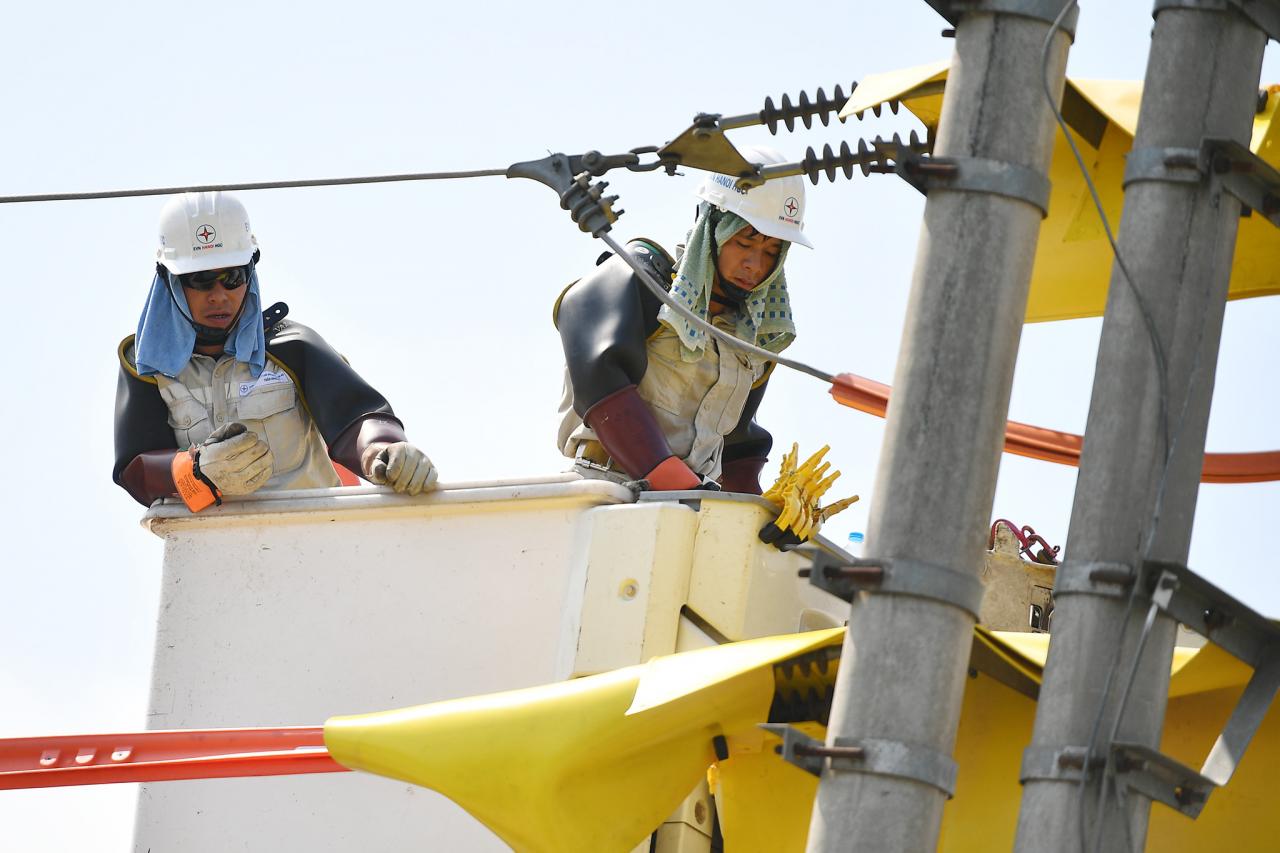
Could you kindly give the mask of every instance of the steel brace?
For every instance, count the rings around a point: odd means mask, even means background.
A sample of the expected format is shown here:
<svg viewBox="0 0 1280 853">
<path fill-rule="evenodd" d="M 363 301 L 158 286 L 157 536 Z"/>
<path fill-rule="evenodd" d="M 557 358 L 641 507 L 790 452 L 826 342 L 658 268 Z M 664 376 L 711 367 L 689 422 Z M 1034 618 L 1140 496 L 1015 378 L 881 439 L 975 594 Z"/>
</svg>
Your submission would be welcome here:
<svg viewBox="0 0 1280 853">
<path fill-rule="evenodd" d="M 1193 818 L 1199 815 L 1213 790 L 1227 784 L 1254 734 L 1262 723 L 1280 687 L 1280 627 L 1180 564 L 1146 560 L 1138 571 L 1123 563 L 1078 561 L 1060 567 L 1053 594 L 1085 594 L 1122 598 L 1135 593 L 1153 602 L 1167 616 L 1195 630 L 1255 670 L 1230 717 L 1198 772 L 1142 743 L 1114 742 L 1107 747 L 1118 783 Z M 1024 752 L 1020 777 L 1023 782 L 1030 780 L 1079 781 L 1085 772 L 1103 767 L 1104 758 L 1079 745 L 1055 746 L 1031 745 Z"/>
<path fill-rule="evenodd" d="M 820 777 L 825 767 L 834 772 L 856 772 L 904 779 L 928 785 L 940 791 L 949 799 L 954 795 L 957 765 L 950 755 L 920 744 L 880 738 L 836 738 L 831 747 L 789 725 L 765 723 L 760 727 L 782 738 L 782 743 L 775 748 L 784 760 Z"/>
</svg>

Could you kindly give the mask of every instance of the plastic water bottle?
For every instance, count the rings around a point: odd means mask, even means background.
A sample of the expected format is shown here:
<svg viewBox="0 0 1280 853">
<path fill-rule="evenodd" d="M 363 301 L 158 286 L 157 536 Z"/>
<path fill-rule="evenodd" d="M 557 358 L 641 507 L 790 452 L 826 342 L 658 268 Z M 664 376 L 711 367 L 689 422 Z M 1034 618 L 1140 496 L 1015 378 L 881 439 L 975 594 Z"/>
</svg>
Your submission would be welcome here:
<svg viewBox="0 0 1280 853">
<path fill-rule="evenodd" d="M 856 556 L 861 556 L 861 547 L 864 541 L 864 533 L 860 531 L 853 531 L 848 534 L 848 540 L 850 544 L 849 550 Z"/>
</svg>

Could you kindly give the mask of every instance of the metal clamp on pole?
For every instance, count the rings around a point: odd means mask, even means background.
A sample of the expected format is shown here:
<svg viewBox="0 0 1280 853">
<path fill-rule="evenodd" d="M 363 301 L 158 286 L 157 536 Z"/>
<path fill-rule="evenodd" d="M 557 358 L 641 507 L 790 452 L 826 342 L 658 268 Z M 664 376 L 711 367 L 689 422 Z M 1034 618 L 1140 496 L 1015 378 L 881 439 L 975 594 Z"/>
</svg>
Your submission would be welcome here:
<svg viewBox="0 0 1280 853">
<path fill-rule="evenodd" d="M 1258 212 L 1274 225 L 1280 228 L 1280 172 L 1240 143 L 1227 139 L 1205 138 L 1202 149 L 1203 156 L 1214 179 L 1221 183 L 1223 189 L 1240 200 L 1244 205 Z"/>
<path fill-rule="evenodd" d="M 1075 594 L 1081 594 L 1115 598 L 1127 598 L 1139 574 L 1129 565 L 1124 563 L 1101 561 L 1078 561 L 1068 560 L 1055 569 L 1054 597 Z"/>
<path fill-rule="evenodd" d="M 931 786 L 939 790 L 949 799 L 954 795 L 957 765 L 951 756 L 923 745 L 878 738 L 836 738 L 834 745 L 828 746 L 790 726 L 781 724 L 760 724 L 762 728 L 782 738 L 783 742 L 775 748 L 783 759 L 817 776 L 829 765 L 830 771 L 864 773 L 902 778 Z"/>
<path fill-rule="evenodd" d="M 1082 746 L 1033 746 L 1027 747 L 1024 751 L 1020 769 L 1019 782 L 1024 783 L 1030 780 L 1063 781 L 1077 783 L 1083 778 L 1086 761 L 1092 770 L 1101 768 L 1105 762 L 1098 756 L 1089 761 L 1087 748 Z"/>
<path fill-rule="evenodd" d="M 1215 12 L 1235 11 L 1247 18 L 1254 26 L 1261 30 L 1272 40 L 1280 40 L 1280 3 L 1275 0 L 1155 0 L 1153 11 L 1153 18 L 1166 9 L 1186 9 Z"/>
<path fill-rule="evenodd" d="M 1052 25 L 1062 10 L 1066 0 L 926 0 L 931 7 L 954 26 L 958 24 L 960 17 L 967 13 L 974 12 L 1011 15 L 1028 18 Z M 1080 10 L 1076 6 L 1065 16 L 1060 28 L 1073 40 Z"/>
<path fill-rule="evenodd" d="M 807 572 L 812 584 L 850 603 L 857 592 L 905 595 L 929 599 L 958 608 L 978 619 L 985 588 L 978 577 L 935 564 L 898 558 L 859 559 L 844 563 L 826 563 L 815 557 L 815 566 Z"/>
<path fill-rule="evenodd" d="M 898 174 L 926 195 L 933 189 L 995 194 L 1029 203 L 1041 211 L 1042 218 L 1046 217 L 1051 185 L 1047 177 L 1036 170 L 1014 163 L 982 158 L 960 157 L 924 157 L 903 149 L 894 163 Z"/>
<path fill-rule="evenodd" d="M 1133 148 L 1126 156 L 1126 163 L 1122 185 L 1126 188 L 1133 183 L 1143 181 L 1154 181 L 1195 184 L 1200 183 L 1204 176 L 1200 150 L 1191 148 L 1163 147 Z"/>
<path fill-rule="evenodd" d="M 865 756 L 864 750 L 856 747 L 836 746 L 828 747 L 822 742 L 787 724 L 763 723 L 759 727 L 781 738 L 783 742 L 775 746 L 775 752 L 788 762 L 816 776 L 820 776 L 826 761 L 830 759 L 833 769 L 856 770 L 855 762 L 861 761 Z"/>
</svg>

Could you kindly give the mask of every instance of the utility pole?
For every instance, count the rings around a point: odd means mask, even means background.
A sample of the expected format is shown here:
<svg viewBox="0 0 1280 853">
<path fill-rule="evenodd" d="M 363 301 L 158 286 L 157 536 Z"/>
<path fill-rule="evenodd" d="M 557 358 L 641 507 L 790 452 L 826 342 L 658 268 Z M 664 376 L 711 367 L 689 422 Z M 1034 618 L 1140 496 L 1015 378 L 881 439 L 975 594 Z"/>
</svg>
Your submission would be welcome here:
<svg viewBox="0 0 1280 853">
<path fill-rule="evenodd" d="M 855 593 L 825 745 L 861 751 L 859 760 L 844 759 L 850 750 L 832 750 L 824 768 L 810 826 L 808 851 L 924 851 L 936 847 L 944 804 L 955 781 L 953 750 L 981 587 L 979 580 L 1037 238 L 1048 197 L 1047 173 L 1054 137 L 1052 113 L 1041 85 L 1045 40 L 1064 1 L 967 0 L 958 19 L 950 2 L 930 3 L 956 25 L 955 46 L 933 159 L 956 167 L 953 177 L 926 181 L 928 196 L 868 529 L 866 565 L 884 570 L 876 591 Z M 1049 43 L 1047 75 L 1055 99 L 1060 101 L 1074 11 Z"/>
<path fill-rule="evenodd" d="M 1021 851 L 1142 850 L 1151 801 L 1131 790 L 1121 800 L 1109 778 L 1105 799 L 1099 803 L 1111 737 L 1158 748 L 1165 710 L 1176 624 L 1161 615 L 1150 627 L 1139 663 L 1133 662 L 1152 600 L 1144 594 L 1107 597 L 1103 588 L 1107 567 L 1139 571 L 1145 559 L 1185 564 L 1192 530 L 1223 315 L 1240 212 L 1240 202 L 1222 191 L 1201 153 L 1204 138 L 1228 138 L 1248 145 L 1266 36 L 1239 9 L 1249 3 L 1157 0 L 1151 48 L 1133 149 L 1128 157 L 1118 249 L 1132 282 L 1117 263 L 1113 269 L 1064 564 L 1057 574 L 1052 639 L 1033 735 L 1022 766 L 1024 788 L 1015 849 Z M 1164 381 L 1160 377 L 1147 325 L 1154 326 L 1166 365 Z M 1126 694 L 1123 716 L 1116 728 L 1117 712 Z M 1272 3 L 1271 15 L 1280 18 L 1280 4 Z"/>
</svg>

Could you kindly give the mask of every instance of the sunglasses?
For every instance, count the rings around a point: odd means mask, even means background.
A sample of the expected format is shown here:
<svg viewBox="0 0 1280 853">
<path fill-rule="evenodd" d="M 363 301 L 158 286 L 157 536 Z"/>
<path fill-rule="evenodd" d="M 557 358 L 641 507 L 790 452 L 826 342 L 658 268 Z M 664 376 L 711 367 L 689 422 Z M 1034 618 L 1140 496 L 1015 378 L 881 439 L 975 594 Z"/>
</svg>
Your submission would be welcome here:
<svg viewBox="0 0 1280 853">
<path fill-rule="evenodd" d="M 225 291 L 234 291 L 247 283 L 247 275 L 244 267 L 232 267 L 221 269 L 210 270 L 178 275 L 177 278 L 182 286 L 200 292 L 210 292 L 216 285 L 220 285 Z"/>
</svg>

